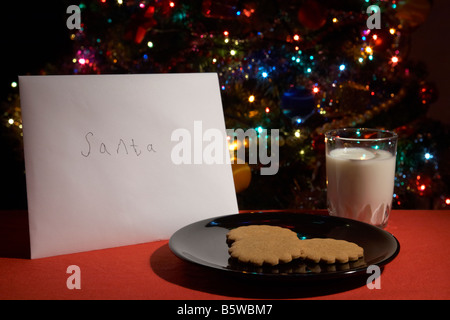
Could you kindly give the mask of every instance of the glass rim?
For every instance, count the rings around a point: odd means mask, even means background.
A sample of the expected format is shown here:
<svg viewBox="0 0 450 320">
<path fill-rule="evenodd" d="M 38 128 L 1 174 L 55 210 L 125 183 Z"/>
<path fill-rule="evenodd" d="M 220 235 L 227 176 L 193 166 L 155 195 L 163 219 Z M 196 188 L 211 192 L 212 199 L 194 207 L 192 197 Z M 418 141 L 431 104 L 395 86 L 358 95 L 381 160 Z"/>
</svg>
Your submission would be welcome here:
<svg viewBox="0 0 450 320">
<path fill-rule="evenodd" d="M 329 131 L 325 133 L 325 138 L 330 139 L 336 139 L 348 141 L 379 141 L 397 139 L 398 137 L 397 133 L 392 131 L 383 129 L 367 128 L 340 128 L 338 129 L 334 129 Z M 349 133 L 364 132 L 381 133 L 387 136 L 371 138 L 359 137 L 343 137 L 336 134 L 340 131 Z"/>
</svg>

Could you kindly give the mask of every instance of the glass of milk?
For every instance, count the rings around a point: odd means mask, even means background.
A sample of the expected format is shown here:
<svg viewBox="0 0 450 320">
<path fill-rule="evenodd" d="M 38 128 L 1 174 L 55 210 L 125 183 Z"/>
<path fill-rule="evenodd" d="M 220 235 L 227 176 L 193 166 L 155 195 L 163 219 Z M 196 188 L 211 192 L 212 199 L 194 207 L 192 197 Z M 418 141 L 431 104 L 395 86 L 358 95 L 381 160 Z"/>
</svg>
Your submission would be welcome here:
<svg viewBox="0 0 450 320">
<path fill-rule="evenodd" d="M 393 195 L 397 144 L 397 133 L 384 130 L 361 128 L 345 128 L 330 131 L 325 134 L 327 185 L 327 196 L 328 208 L 330 215 L 354 219 L 368 223 L 382 228 L 386 226 L 391 209 Z"/>
</svg>

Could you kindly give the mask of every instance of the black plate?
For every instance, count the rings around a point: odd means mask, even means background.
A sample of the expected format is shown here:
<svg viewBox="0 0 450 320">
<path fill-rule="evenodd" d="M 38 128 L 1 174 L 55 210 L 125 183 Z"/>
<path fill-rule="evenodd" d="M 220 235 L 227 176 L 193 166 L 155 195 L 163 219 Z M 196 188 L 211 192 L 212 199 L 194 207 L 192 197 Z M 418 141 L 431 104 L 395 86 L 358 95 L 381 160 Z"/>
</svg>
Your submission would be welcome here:
<svg viewBox="0 0 450 320">
<path fill-rule="evenodd" d="M 262 277 L 266 279 L 310 280 L 335 278 L 366 274 L 368 266 L 373 265 L 382 266 L 394 259 L 400 250 L 399 242 L 393 235 L 377 227 L 354 220 L 328 216 L 283 212 L 249 213 L 224 216 L 199 221 L 184 227 L 174 233 L 169 242 L 169 247 L 176 256 L 192 263 L 219 270 L 248 277 Z M 286 264 L 271 267 L 271 266 L 256 267 L 240 263 L 229 257 L 226 235 L 229 230 L 241 226 L 263 224 L 285 227 L 297 232 L 300 239 L 317 238 L 330 238 L 341 239 L 353 242 L 364 248 L 364 257 L 355 262 L 329 265 L 312 263 L 299 259 Z"/>
</svg>

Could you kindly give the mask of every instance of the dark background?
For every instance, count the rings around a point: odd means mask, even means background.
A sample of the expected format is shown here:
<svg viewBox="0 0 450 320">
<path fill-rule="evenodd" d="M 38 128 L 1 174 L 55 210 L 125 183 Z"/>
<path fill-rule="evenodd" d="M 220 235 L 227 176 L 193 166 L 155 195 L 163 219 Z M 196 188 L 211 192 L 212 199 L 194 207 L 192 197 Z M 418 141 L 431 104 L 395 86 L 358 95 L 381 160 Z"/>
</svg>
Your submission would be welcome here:
<svg viewBox="0 0 450 320">
<path fill-rule="evenodd" d="M 438 100 L 430 106 L 428 117 L 450 125 L 450 41 L 450 21 L 448 17 L 450 13 L 450 1 L 446 0 L 435 0 L 430 14 L 427 21 L 417 29 L 413 35 L 412 44 L 412 48 L 410 57 L 412 60 L 423 61 L 426 65 L 429 73 L 428 80 L 435 82 L 438 88 Z"/>
<path fill-rule="evenodd" d="M 18 75 L 34 74 L 40 74 L 48 63 L 57 64 L 61 61 L 67 61 L 72 54 L 72 45 L 66 25 L 67 14 L 66 9 L 68 5 L 66 1 L 35 1 L 25 0 L 23 1 L 3 1 L 0 5 L 0 60 L 2 68 L 0 75 L 0 103 L 5 103 L 8 96 L 12 91 L 18 92 L 18 88 L 12 89 L 11 82 L 18 82 Z M 17 133 L 6 127 L 4 123 L 0 123 L 0 209 L 23 209 L 27 208 L 26 199 L 26 191 L 23 159 L 22 154 L 16 150 L 20 145 L 14 137 Z M 8 121 L 1 113 L 1 121 Z M 2 113 L 6 110 L 2 108 L 0 112 Z"/>
<path fill-rule="evenodd" d="M 40 70 L 44 68 L 47 63 L 52 63 L 66 59 L 72 53 L 71 41 L 69 37 L 69 31 L 66 26 L 66 20 L 69 15 L 65 13 L 67 6 L 65 1 L 58 1 L 54 0 L 46 1 L 27 1 L 4 1 L 0 6 L 0 25 L 1 59 L 3 69 L 1 73 L 1 81 L 0 86 L 1 98 L 4 99 L 6 94 L 10 91 L 12 82 L 17 80 L 18 75 L 33 74 L 39 74 Z"/>
</svg>

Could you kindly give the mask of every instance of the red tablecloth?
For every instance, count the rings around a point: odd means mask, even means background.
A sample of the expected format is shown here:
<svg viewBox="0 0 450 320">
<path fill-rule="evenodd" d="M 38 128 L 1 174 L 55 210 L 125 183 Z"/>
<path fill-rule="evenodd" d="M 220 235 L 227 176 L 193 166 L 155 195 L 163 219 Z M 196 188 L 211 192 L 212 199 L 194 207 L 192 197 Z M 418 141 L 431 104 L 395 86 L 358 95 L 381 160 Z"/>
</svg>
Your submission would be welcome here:
<svg viewBox="0 0 450 320">
<path fill-rule="evenodd" d="M 369 289 L 364 282 L 349 279 L 337 281 L 316 283 L 260 283 L 227 276 L 223 273 L 193 265 L 177 258 L 168 248 L 168 240 L 33 260 L 21 258 L 0 258 L 0 299 L 202 299 L 214 300 L 219 299 L 346 299 L 450 299 L 450 211 L 398 210 L 393 212 L 386 230 L 394 234 L 401 244 L 400 254 L 385 267 L 380 278 L 381 289 Z M 23 213 L 11 212 L 0 212 L 0 252 L 3 256 L 27 252 L 27 241 L 22 238 L 27 236 Z M 66 273 L 69 265 L 76 265 L 80 267 L 81 289 L 68 289 L 66 283 L 70 274 Z"/>
</svg>

